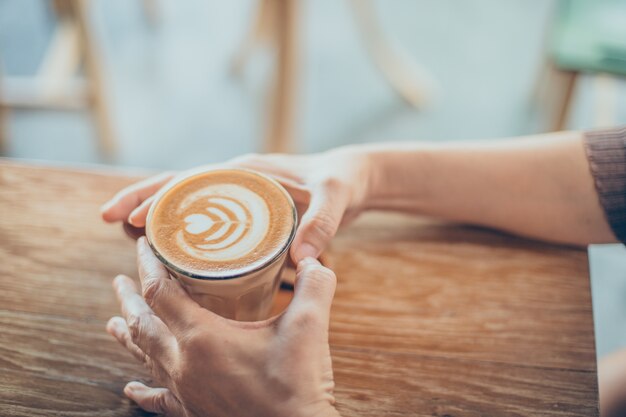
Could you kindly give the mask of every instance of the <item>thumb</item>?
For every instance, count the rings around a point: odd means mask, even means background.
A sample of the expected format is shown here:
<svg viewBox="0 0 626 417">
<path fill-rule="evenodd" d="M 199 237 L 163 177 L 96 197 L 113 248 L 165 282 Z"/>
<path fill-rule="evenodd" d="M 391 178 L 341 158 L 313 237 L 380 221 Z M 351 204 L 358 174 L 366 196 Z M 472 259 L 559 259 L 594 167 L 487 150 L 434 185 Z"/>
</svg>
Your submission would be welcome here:
<svg viewBox="0 0 626 417">
<path fill-rule="evenodd" d="M 336 287 L 336 277 L 333 271 L 321 265 L 318 260 L 311 258 L 306 258 L 298 264 L 293 298 L 288 310 L 291 315 L 298 316 L 305 315 L 319 320 L 323 323 L 324 327 L 328 326 L 330 310 Z"/>
<path fill-rule="evenodd" d="M 169 389 L 163 388 L 151 388 L 138 381 L 134 381 L 127 384 L 123 392 L 131 399 L 137 403 L 143 410 L 153 413 L 158 413 L 165 414 L 172 417 L 184 417 L 186 413 L 178 399 L 172 393 Z"/>
<path fill-rule="evenodd" d="M 297 232 L 294 241 L 291 252 L 293 260 L 297 263 L 307 257 L 317 258 L 336 233 L 346 209 L 349 200 L 349 196 L 340 183 L 333 181 L 327 181 L 313 191 L 308 208 L 302 218 Z"/>
</svg>

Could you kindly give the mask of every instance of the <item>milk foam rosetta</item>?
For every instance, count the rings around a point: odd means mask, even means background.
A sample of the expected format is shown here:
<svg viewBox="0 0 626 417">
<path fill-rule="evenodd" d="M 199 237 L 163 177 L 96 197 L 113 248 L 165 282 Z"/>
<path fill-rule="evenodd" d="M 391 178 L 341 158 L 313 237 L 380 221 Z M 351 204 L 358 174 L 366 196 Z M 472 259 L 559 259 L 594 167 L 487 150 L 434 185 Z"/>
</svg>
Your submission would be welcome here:
<svg viewBox="0 0 626 417">
<path fill-rule="evenodd" d="M 194 175 L 181 181 L 167 190 L 158 200 L 152 209 L 147 232 L 149 240 L 162 257 L 172 264 L 184 270 L 201 275 L 229 275 L 252 269 L 279 254 L 291 237 L 295 222 L 293 204 L 284 190 L 268 178 L 249 171 L 239 170 L 217 170 Z"/>
</svg>

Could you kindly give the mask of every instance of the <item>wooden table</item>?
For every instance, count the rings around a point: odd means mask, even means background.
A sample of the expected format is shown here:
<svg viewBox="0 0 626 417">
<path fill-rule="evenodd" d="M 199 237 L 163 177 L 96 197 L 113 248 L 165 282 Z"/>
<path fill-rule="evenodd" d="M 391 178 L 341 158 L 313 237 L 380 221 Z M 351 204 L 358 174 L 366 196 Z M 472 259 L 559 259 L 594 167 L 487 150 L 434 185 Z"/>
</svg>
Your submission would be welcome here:
<svg viewBox="0 0 626 417">
<path fill-rule="evenodd" d="M 343 416 L 466 416 L 597 415 L 597 386 L 593 328 L 587 256 L 585 251 L 532 242 L 481 229 L 448 225 L 395 215 L 369 214 L 340 233 L 327 253 L 339 281 L 333 306 L 330 339 L 335 372 L 337 405 Z M 120 188 L 136 179 L 121 175 L 20 164 L 4 160 L 0 164 L 0 416 L 118 416 L 143 415 L 121 392 L 128 379 L 149 379 L 143 368 L 103 330 L 107 319 L 119 311 L 109 282 L 118 273 L 136 276 L 133 242 L 124 235 L 119 225 L 105 225 L 99 218 L 98 206 Z"/>
</svg>

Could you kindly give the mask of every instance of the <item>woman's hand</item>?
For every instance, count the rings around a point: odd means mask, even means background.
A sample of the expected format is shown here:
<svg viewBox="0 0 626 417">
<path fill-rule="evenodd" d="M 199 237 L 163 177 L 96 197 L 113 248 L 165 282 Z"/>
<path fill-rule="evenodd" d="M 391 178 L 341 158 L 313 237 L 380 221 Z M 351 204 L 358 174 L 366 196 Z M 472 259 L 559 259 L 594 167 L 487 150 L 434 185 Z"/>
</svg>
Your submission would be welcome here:
<svg viewBox="0 0 626 417">
<path fill-rule="evenodd" d="M 167 271 L 152 253 L 144 238 L 138 240 L 138 265 L 143 298 L 130 278 L 120 275 L 113 281 L 124 317 L 114 317 L 107 323 L 107 330 L 140 361 L 145 364 L 162 387 L 154 389 L 139 382 L 130 382 L 123 391 L 145 410 L 177 417 L 208 416 L 306 416 L 339 416 L 333 405 L 333 377 L 328 340 L 329 315 L 336 282 L 334 274 L 311 257 L 299 262 L 293 300 L 285 312 L 278 316 L 262 322 L 239 322 L 228 320 L 202 308 L 191 299 L 177 281 L 171 279 Z"/>
<path fill-rule="evenodd" d="M 292 196 L 301 214 L 300 224 L 291 249 L 291 256 L 295 263 L 307 257 L 317 258 L 335 234 L 340 224 L 353 219 L 364 209 L 370 186 L 370 168 L 367 154 L 355 148 L 346 147 L 319 154 L 303 155 L 284 155 L 280 154 L 260 155 L 248 155 L 233 159 L 221 166 L 249 168 L 270 175 L 282 184 Z M 133 185 L 121 191 L 102 207 L 102 217 L 106 222 L 125 221 L 136 227 L 144 227 L 153 196 L 159 189 L 175 177 L 174 173 L 165 173 Z"/>
</svg>

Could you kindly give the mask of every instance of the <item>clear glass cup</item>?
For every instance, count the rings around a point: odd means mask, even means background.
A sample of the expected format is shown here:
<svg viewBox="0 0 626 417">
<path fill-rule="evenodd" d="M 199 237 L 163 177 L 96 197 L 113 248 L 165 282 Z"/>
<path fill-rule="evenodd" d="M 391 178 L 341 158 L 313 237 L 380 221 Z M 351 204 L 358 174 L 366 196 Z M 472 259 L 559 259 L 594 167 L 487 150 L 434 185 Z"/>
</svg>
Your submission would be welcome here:
<svg viewBox="0 0 626 417">
<path fill-rule="evenodd" d="M 193 273 L 185 270 L 165 259 L 151 241 L 151 235 L 149 230 L 153 214 L 153 210 L 160 198 L 168 192 L 170 188 L 198 172 L 186 175 L 169 184 L 157 193 L 146 220 L 146 236 L 149 244 L 155 254 L 170 272 L 171 276 L 179 281 L 195 301 L 202 306 L 226 318 L 242 321 L 258 321 L 269 317 L 275 295 L 279 288 L 282 273 L 295 233 L 297 225 L 297 213 L 295 205 L 286 190 L 277 182 L 268 176 L 252 171 L 268 180 L 278 187 L 286 194 L 291 205 L 293 220 L 293 226 L 288 238 L 279 252 L 252 270 L 239 274 L 229 275 L 225 274 L 213 275 L 208 271 L 204 274 Z"/>
</svg>

